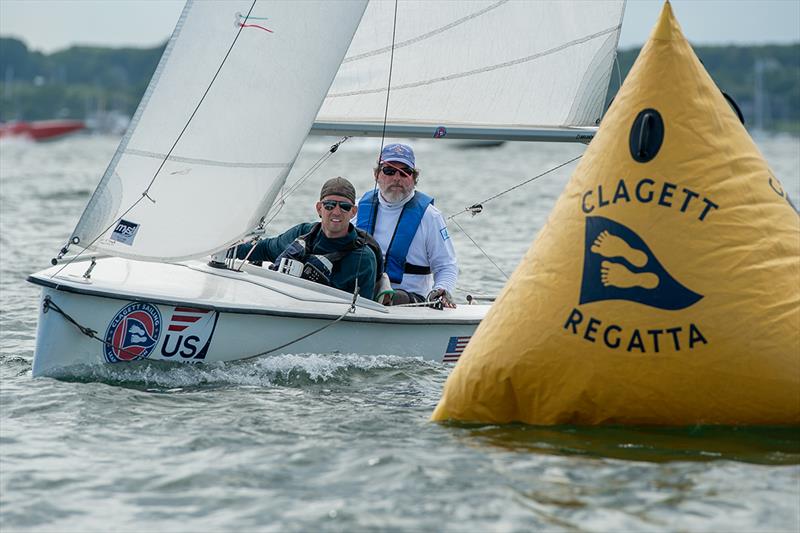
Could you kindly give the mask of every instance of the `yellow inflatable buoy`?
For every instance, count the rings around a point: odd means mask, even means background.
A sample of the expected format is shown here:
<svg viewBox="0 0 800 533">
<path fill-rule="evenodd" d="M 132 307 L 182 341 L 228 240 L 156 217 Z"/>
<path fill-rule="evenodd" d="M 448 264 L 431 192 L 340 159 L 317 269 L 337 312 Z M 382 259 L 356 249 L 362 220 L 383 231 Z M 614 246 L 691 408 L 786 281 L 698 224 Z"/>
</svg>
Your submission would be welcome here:
<svg viewBox="0 0 800 533">
<path fill-rule="evenodd" d="M 522 422 L 531 424 L 800 425 L 800 218 L 774 174 L 681 33 L 667 1 L 656 26 L 546 224 L 467 347 L 445 385 L 443 396 L 431 418 L 493 423 Z"/>
</svg>

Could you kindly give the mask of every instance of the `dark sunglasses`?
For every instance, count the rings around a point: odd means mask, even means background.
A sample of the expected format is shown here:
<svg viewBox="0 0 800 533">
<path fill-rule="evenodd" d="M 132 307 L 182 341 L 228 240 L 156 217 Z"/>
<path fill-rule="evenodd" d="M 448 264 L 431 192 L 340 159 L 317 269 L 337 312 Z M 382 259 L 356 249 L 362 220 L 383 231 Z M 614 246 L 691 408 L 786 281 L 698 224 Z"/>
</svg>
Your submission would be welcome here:
<svg viewBox="0 0 800 533">
<path fill-rule="evenodd" d="M 387 176 L 392 176 L 396 174 L 394 173 L 400 172 L 404 176 L 409 177 L 407 176 L 412 176 L 412 170 L 407 168 L 400 169 L 395 167 L 389 166 L 384 166 L 381 170 L 382 173 Z"/>
<path fill-rule="evenodd" d="M 342 201 L 328 200 L 324 200 L 320 202 L 326 210 L 331 211 L 338 205 L 342 211 L 346 212 L 350 212 L 354 205 L 353 203 Z"/>
</svg>

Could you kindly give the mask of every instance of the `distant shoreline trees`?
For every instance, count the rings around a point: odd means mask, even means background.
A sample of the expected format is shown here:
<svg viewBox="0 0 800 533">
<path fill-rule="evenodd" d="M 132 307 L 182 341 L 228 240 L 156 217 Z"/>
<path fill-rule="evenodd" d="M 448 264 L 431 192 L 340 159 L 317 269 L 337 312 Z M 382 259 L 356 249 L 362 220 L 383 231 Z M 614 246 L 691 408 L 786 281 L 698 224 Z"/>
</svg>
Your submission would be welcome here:
<svg viewBox="0 0 800 533">
<path fill-rule="evenodd" d="M 133 114 L 165 47 L 136 48 L 73 47 L 49 55 L 29 50 L 23 41 L 12 38 L 0 38 L 0 121 L 63 118 L 83 119 L 97 112 L 115 111 L 129 116 Z M 770 131 L 800 134 L 800 43 L 786 45 L 736 46 L 699 46 L 695 51 L 719 87 L 737 102 L 750 129 L 759 127 Z M 623 80 L 638 55 L 639 48 L 618 51 L 619 73 Z M 616 67 L 610 85 L 608 100 L 612 98 L 620 85 Z"/>
</svg>

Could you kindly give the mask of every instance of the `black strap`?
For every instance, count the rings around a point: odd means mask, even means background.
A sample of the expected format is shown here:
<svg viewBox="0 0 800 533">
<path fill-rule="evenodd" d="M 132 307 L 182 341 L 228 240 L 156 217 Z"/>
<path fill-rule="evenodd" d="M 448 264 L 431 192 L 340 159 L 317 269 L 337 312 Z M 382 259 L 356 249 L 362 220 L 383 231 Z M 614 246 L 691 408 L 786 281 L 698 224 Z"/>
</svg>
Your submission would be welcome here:
<svg viewBox="0 0 800 533">
<path fill-rule="evenodd" d="M 419 275 L 426 275 L 431 274 L 431 270 L 429 266 L 424 266 L 414 265 L 406 262 L 404 268 L 404 273 Z"/>
</svg>

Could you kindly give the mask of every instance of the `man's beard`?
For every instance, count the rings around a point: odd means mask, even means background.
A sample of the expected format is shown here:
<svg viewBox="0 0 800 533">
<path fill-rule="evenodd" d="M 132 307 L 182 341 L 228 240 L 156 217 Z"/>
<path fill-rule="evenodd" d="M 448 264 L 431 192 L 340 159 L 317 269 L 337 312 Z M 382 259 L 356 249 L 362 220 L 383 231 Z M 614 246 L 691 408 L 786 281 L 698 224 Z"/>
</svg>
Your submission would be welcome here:
<svg viewBox="0 0 800 533">
<path fill-rule="evenodd" d="M 381 193 L 385 199 L 390 203 L 395 203 L 400 201 L 407 197 L 412 191 L 401 187 L 387 187 L 386 189 L 381 191 Z"/>
</svg>

